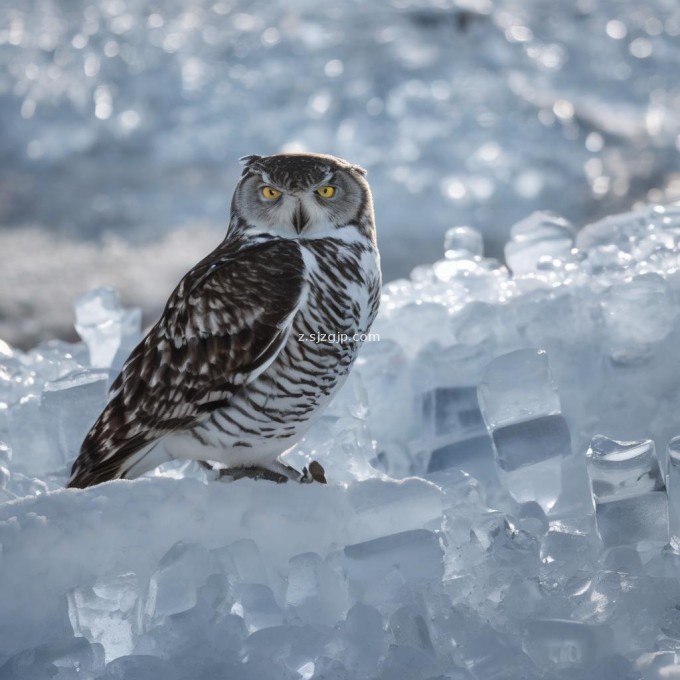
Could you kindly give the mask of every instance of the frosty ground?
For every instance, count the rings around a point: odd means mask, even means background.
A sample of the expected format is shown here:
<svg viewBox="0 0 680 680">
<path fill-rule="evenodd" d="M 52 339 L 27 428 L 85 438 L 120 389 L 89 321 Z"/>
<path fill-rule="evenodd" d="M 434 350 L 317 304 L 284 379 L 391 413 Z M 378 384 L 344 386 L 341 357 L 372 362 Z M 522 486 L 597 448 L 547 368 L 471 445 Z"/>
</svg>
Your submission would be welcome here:
<svg viewBox="0 0 680 680">
<path fill-rule="evenodd" d="M 678 468 L 667 464 L 667 443 L 680 432 L 680 322 L 680 206 L 651 206 L 576 229 L 561 217 L 537 212 L 514 226 L 505 250 L 508 267 L 481 254 L 481 235 L 466 227 L 449 231 L 442 259 L 386 286 L 375 331 L 381 340 L 366 343 L 351 378 L 323 417 L 286 459 L 298 467 L 315 458 L 325 466 L 329 486 L 211 481 L 194 463 L 175 463 L 136 481 L 117 481 L 80 491 L 62 489 L 80 440 L 105 401 L 107 386 L 140 333 L 139 311 L 122 309 L 113 290 L 85 293 L 76 303 L 76 327 L 84 343 L 50 342 L 24 354 L 4 344 L 0 351 L 0 461 L 0 678 L 158 678 L 451 679 L 648 679 L 680 677 L 680 588 Z M 669 462 L 678 461 L 678 447 L 671 441 Z"/>
</svg>

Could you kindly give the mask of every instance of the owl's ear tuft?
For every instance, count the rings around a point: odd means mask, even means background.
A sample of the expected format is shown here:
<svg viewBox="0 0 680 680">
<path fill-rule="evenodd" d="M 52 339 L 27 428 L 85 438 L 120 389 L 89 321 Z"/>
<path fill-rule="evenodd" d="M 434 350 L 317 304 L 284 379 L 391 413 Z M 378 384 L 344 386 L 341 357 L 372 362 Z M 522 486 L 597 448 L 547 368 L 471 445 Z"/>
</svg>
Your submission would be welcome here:
<svg viewBox="0 0 680 680">
<path fill-rule="evenodd" d="M 364 168 L 358 165 L 352 165 L 351 168 L 358 173 L 363 176 L 367 176 L 367 170 Z"/>
<path fill-rule="evenodd" d="M 239 157 L 239 161 L 243 164 L 245 171 L 253 165 L 253 164 L 262 159 L 262 156 L 258 155 L 248 155 L 240 158 Z"/>
</svg>

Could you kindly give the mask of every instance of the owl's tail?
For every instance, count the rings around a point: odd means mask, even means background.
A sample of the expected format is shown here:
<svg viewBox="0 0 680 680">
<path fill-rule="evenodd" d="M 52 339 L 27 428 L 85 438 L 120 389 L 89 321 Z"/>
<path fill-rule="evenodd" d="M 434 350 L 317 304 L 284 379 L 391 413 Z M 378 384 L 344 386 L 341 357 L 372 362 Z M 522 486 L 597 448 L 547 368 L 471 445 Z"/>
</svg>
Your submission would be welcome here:
<svg viewBox="0 0 680 680">
<path fill-rule="evenodd" d="M 97 445 L 91 431 L 84 441 L 79 454 L 72 467 L 70 479 L 67 484 L 67 488 L 84 488 L 115 479 L 131 479 L 137 477 L 167 460 L 167 457 L 160 456 L 156 446 L 158 441 L 150 442 L 142 437 L 131 439 L 121 445 L 112 448 Z"/>
</svg>

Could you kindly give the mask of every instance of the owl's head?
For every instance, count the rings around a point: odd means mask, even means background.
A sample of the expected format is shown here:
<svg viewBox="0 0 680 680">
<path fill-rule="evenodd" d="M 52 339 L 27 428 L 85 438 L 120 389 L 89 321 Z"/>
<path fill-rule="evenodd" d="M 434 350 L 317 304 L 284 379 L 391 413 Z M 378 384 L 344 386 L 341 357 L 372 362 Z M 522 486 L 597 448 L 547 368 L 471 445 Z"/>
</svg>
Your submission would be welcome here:
<svg viewBox="0 0 680 680">
<path fill-rule="evenodd" d="M 338 230 L 353 226 L 363 235 L 375 241 L 375 230 L 371 192 L 363 169 L 334 156 L 308 153 L 285 153 L 265 157 L 248 156 L 241 159 L 245 167 L 232 201 L 232 221 L 229 233 L 267 233 L 288 238 L 319 238 L 339 235 Z"/>
</svg>

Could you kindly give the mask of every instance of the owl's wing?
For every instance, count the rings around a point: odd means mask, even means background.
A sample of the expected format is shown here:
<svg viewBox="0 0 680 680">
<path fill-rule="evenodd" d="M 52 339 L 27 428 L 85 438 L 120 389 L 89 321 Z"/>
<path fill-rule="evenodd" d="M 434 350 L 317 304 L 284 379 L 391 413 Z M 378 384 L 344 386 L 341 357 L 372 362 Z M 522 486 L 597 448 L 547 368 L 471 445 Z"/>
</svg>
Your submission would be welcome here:
<svg viewBox="0 0 680 680">
<path fill-rule="evenodd" d="M 186 275 L 172 294 L 160 320 L 133 351 L 111 389 L 112 398 L 86 437 L 72 469 L 69 486 L 80 488 L 122 476 L 130 457 L 155 440 L 173 431 L 190 427 L 214 409 L 228 404 L 231 395 L 266 369 L 275 358 L 285 342 L 300 302 L 304 284 L 304 265 L 299 247 L 294 241 L 280 239 L 240 249 L 234 244 L 221 246 Z"/>
</svg>

